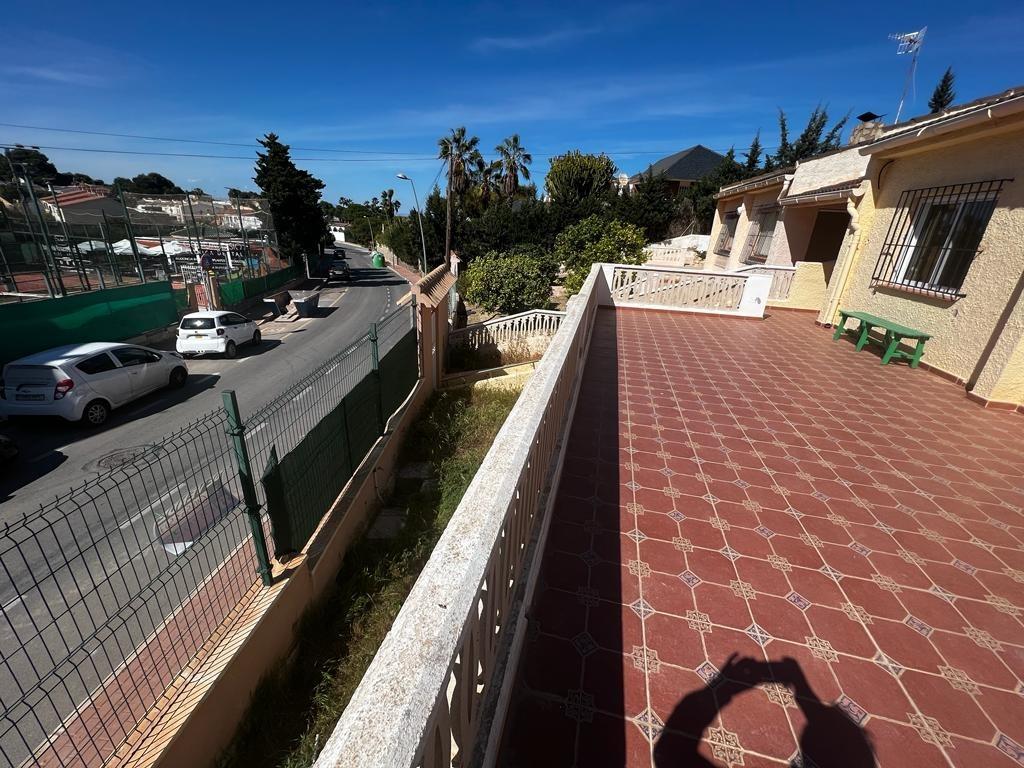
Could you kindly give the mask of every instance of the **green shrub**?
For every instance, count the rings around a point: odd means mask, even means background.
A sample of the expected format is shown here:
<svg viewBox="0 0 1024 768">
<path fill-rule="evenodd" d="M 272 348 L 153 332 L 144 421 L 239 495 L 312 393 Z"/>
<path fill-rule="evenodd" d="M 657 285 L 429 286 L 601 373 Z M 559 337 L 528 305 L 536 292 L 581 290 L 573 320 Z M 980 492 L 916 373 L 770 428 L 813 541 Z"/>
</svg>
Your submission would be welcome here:
<svg viewBox="0 0 1024 768">
<path fill-rule="evenodd" d="M 639 227 L 616 220 L 605 220 L 597 216 L 592 216 L 564 229 L 556 238 L 553 257 L 566 268 L 565 288 L 568 295 L 577 294 L 588 274 L 592 264 L 600 262 L 640 265 L 645 261 L 644 248 L 646 243 L 643 231 Z"/>
<path fill-rule="evenodd" d="M 504 252 L 490 252 L 474 260 L 467 271 L 463 285 L 468 300 L 489 311 L 511 314 L 546 306 L 551 290 L 550 265 L 546 265 L 527 250 L 519 248 Z"/>
</svg>

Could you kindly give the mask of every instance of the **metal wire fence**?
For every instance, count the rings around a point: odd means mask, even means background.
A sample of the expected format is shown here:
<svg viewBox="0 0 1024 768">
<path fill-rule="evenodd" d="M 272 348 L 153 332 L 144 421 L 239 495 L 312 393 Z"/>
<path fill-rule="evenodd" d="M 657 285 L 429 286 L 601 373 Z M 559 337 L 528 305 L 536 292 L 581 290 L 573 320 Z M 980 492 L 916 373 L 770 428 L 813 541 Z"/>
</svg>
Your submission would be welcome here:
<svg viewBox="0 0 1024 768">
<path fill-rule="evenodd" d="M 222 411 L 213 411 L 128 463 L 83 485 L 38 512 L 0 529 L 0 567 L 5 577 L 0 588 L 0 702 L 0 753 L 13 766 L 41 750 L 58 764 L 94 763 L 115 748 L 231 610 L 256 579 L 250 554 L 240 549 L 248 534 L 238 511 L 242 496 Z M 68 728 L 51 736 L 66 720 Z"/>
<path fill-rule="evenodd" d="M 413 308 L 400 308 L 349 347 L 324 362 L 242 423 L 236 409 L 216 410 L 34 513 L 0 528 L 0 754 L 5 764 L 99 765 L 110 758 L 169 685 L 195 659 L 213 632 L 256 584 L 266 565 L 267 539 L 278 552 L 302 545 L 383 429 L 383 419 L 403 401 L 418 377 Z M 312 456 L 312 462 L 290 487 L 294 498 L 302 498 L 300 525 L 293 525 L 290 540 L 275 541 L 263 484 L 255 481 L 273 453 L 297 467 Z M 351 416 L 344 441 L 338 439 L 335 414 L 347 403 Z"/>
<path fill-rule="evenodd" d="M 215 272 L 224 280 L 261 277 L 288 266 L 278 256 L 277 235 L 267 201 L 259 198 L 217 199 L 209 196 L 120 194 L 108 188 L 84 185 L 47 191 L 21 189 L 21 204 L 8 208 L 0 205 L 0 292 L 55 296 L 153 280 L 200 282 L 201 272 Z"/>
</svg>

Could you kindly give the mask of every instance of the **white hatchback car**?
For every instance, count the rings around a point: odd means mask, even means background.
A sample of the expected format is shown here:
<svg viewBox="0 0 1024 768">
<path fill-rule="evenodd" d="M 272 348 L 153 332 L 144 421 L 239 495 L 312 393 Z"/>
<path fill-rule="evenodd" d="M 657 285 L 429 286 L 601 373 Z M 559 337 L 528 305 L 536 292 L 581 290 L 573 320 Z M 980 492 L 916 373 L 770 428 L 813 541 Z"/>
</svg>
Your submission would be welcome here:
<svg viewBox="0 0 1024 768">
<path fill-rule="evenodd" d="M 255 322 L 237 313 L 226 311 L 202 311 L 185 315 L 179 323 L 176 344 L 176 350 L 183 355 L 188 356 L 206 353 L 219 353 L 230 359 L 236 356 L 238 346 L 248 343 L 258 346 L 261 342 L 261 334 Z"/>
<path fill-rule="evenodd" d="M 106 421 L 111 410 L 163 387 L 179 388 L 185 385 L 189 373 L 180 355 L 129 344 L 113 343 L 83 343 L 54 348 L 18 359 L 4 366 L 0 389 L 0 412 L 6 416 L 59 416 L 71 421 L 80 421 L 89 426 L 99 426 Z"/>
</svg>

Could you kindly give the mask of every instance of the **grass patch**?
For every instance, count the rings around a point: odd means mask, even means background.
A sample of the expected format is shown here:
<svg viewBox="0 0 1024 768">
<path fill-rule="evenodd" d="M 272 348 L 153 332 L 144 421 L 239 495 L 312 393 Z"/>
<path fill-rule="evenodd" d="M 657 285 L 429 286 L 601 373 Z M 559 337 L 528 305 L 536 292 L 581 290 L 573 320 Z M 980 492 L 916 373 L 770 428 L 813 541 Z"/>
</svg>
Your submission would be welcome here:
<svg viewBox="0 0 1024 768">
<path fill-rule="evenodd" d="M 331 732 L 392 624 L 402 604 L 518 396 L 518 392 L 478 388 L 435 393 L 407 437 L 400 462 L 429 461 L 437 478 L 437 485 L 414 490 L 398 487 L 390 504 L 409 508 L 408 521 L 399 536 L 387 542 L 362 539 L 350 548 L 330 593 L 306 614 L 299 629 L 296 647 L 290 661 L 270 673 L 260 684 L 233 741 L 217 761 L 219 768 L 267 767 L 294 768 L 310 766 Z"/>
</svg>

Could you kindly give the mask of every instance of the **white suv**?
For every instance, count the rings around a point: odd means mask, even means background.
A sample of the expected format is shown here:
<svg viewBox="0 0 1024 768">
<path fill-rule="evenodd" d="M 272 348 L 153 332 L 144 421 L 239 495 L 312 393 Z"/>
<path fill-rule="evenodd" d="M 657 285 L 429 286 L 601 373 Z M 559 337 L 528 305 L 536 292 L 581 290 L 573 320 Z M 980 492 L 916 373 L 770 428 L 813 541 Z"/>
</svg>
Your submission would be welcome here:
<svg viewBox="0 0 1024 768">
<path fill-rule="evenodd" d="M 179 353 L 186 356 L 207 353 L 219 353 L 229 358 L 234 358 L 240 345 L 250 343 L 258 346 L 261 342 L 261 336 L 255 322 L 237 313 L 226 311 L 202 311 L 185 315 L 180 322 L 177 335 L 176 348 Z"/>
<path fill-rule="evenodd" d="M 86 343 L 55 348 L 18 359 L 4 366 L 0 389 L 0 413 L 6 416 L 60 416 L 70 421 L 80 421 L 89 426 L 99 426 L 106 421 L 111 410 L 163 387 L 180 388 L 186 384 L 188 371 L 180 355 L 173 352 L 163 352 L 135 345 L 112 343 Z"/>
</svg>

